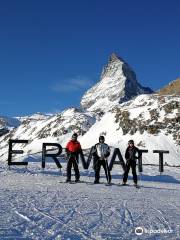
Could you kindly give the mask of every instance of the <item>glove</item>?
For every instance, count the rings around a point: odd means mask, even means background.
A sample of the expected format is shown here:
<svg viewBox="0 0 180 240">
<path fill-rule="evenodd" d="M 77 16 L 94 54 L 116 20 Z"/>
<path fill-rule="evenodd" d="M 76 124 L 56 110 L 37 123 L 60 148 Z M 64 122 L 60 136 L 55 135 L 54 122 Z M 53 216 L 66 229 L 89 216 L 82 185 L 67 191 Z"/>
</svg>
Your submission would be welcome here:
<svg viewBox="0 0 180 240">
<path fill-rule="evenodd" d="M 105 158 L 109 157 L 110 153 L 108 152 L 105 154 L 104 155 Z"/>
<path fill-rule="evenodd" d="M 127 165 L 131 164 L 130 163 L 130 159 L 127 159 L 126 162 Z"/>
</svg>

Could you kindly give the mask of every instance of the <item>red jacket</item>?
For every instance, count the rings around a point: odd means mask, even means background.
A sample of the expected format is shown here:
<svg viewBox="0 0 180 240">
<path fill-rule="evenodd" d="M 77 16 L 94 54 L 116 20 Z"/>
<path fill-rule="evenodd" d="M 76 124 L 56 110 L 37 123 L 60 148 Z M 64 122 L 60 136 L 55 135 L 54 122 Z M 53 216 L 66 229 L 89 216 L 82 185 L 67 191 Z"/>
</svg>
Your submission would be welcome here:
<svg viewBox="0 0 180 240">
<path fill-rule="evenodd" d="M 79 142 L 77 141 L 73 141 L 71 140 L 67 143 L 66 148 L 67 153 L 68 152 L 75 153 L 79 153 L 81 150 L 81 146 Z"/>
</svg>

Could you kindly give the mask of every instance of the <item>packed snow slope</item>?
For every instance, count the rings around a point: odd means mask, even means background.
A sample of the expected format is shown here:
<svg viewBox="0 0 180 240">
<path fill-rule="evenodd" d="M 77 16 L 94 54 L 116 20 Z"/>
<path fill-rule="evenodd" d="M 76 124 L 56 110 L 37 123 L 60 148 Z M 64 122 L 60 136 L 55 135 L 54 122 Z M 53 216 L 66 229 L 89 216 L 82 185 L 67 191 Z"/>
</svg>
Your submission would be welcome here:
<svg viewBox="0 0 180 240">
<path fill-rule="evenodd" d="M 21 167 L 11 167 L 11 170 L 7 170 L 7 165 L 1 161 L 0 166 L 0 239 L 3 240 L 7 239 L 12 240 L 18 239 L 47 240 L 65 240 L 69 239 L 80 240 L 121 240 L 137 240 L 141 239 L 162 240 L 176 240 L 180 239 L 180 178 L 180 168 L 165 167 L 165 171 L 163 175 L 158 175 L 158 167 L 145 166 L 143 174 L 139 183 L 142 188 L 138 189 L 133 186 L 131 175 L 128 182 L 129 186 L 121 186 L 118 184 L 122 182 L 122 170 L 120 166 L 114 167 L 112 171 L 112 186 L 105 186 L 106 181 L 103 170 L 101 173 L 101 184 L 97 185 L 92 184 L 94 177 L 92 166 L 87 171 L 83 170 L 80 163 L 81 177 L 82 183 L 72 184 L 63 183 L 66 179 L 49 159 L 43 172 L 40 166 L 41 157 L 36 156 L 28 159 L 30 162 L 27 170 Z M 140 226 L 144 231 L 141 235 L 137 235 L 134 230 Z M 63 175 L 65 171 L 65 163 L 62 163 L 63 167 Z"/>
</svg>

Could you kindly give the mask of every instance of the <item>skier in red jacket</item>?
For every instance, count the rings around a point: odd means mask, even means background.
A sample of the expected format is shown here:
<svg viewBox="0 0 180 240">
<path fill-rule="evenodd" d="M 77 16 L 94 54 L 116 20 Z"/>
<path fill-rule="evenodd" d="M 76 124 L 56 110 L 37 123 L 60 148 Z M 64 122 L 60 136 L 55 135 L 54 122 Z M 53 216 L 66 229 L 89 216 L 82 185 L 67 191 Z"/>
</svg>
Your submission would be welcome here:
<svg viewBox="0 0 180 240">
<path fill-rule="evenodd" d="M 78 165 L 78 156 L 81 151 L 82 151 L 80 143 L 77 141 L 77 137 L 78 137 L 77 133 L 74 133 L 72 136 L 71 140 L 67 143 L 66 147 L 67 159 L 68 159 L 67 166 L 67 178 L 66 182 L 71 182 L 71 173 L 72 165 L 73 165 L 75 173 L 75 182 L 78 182 L 80 178 L 80 175 Z"/>
</svg>

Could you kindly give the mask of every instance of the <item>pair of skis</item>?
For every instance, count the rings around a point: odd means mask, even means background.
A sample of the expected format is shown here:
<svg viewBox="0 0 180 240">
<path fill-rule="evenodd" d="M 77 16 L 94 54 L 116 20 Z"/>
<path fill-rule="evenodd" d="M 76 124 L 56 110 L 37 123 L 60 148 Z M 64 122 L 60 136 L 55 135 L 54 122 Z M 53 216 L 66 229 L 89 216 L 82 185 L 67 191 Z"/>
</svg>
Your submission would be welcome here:
<svg viewBox="0 0 180 240">
<path fill-rule="evenodd" d="M 99 184 L 91 182 L 83 181 L 80 180 L 80 181 L 75 182 L 77 181 L 67 181 L 69 182 L 63 181 L 58 182 L 60 183 L 64 183 L 73 184 L 84 183 L 88 185 L 99 185 L 104 184 L 106 186 L 114 186 L 112 185 L 119 186 L 129 186 L 127 187 L 132 186 L 133 186 L 138 189 L 141 187 L 138 185 L 134 185 L 124 184 L 126 185 L 122 184 L 110 183 L 97 183 Z"/>
</svg>

